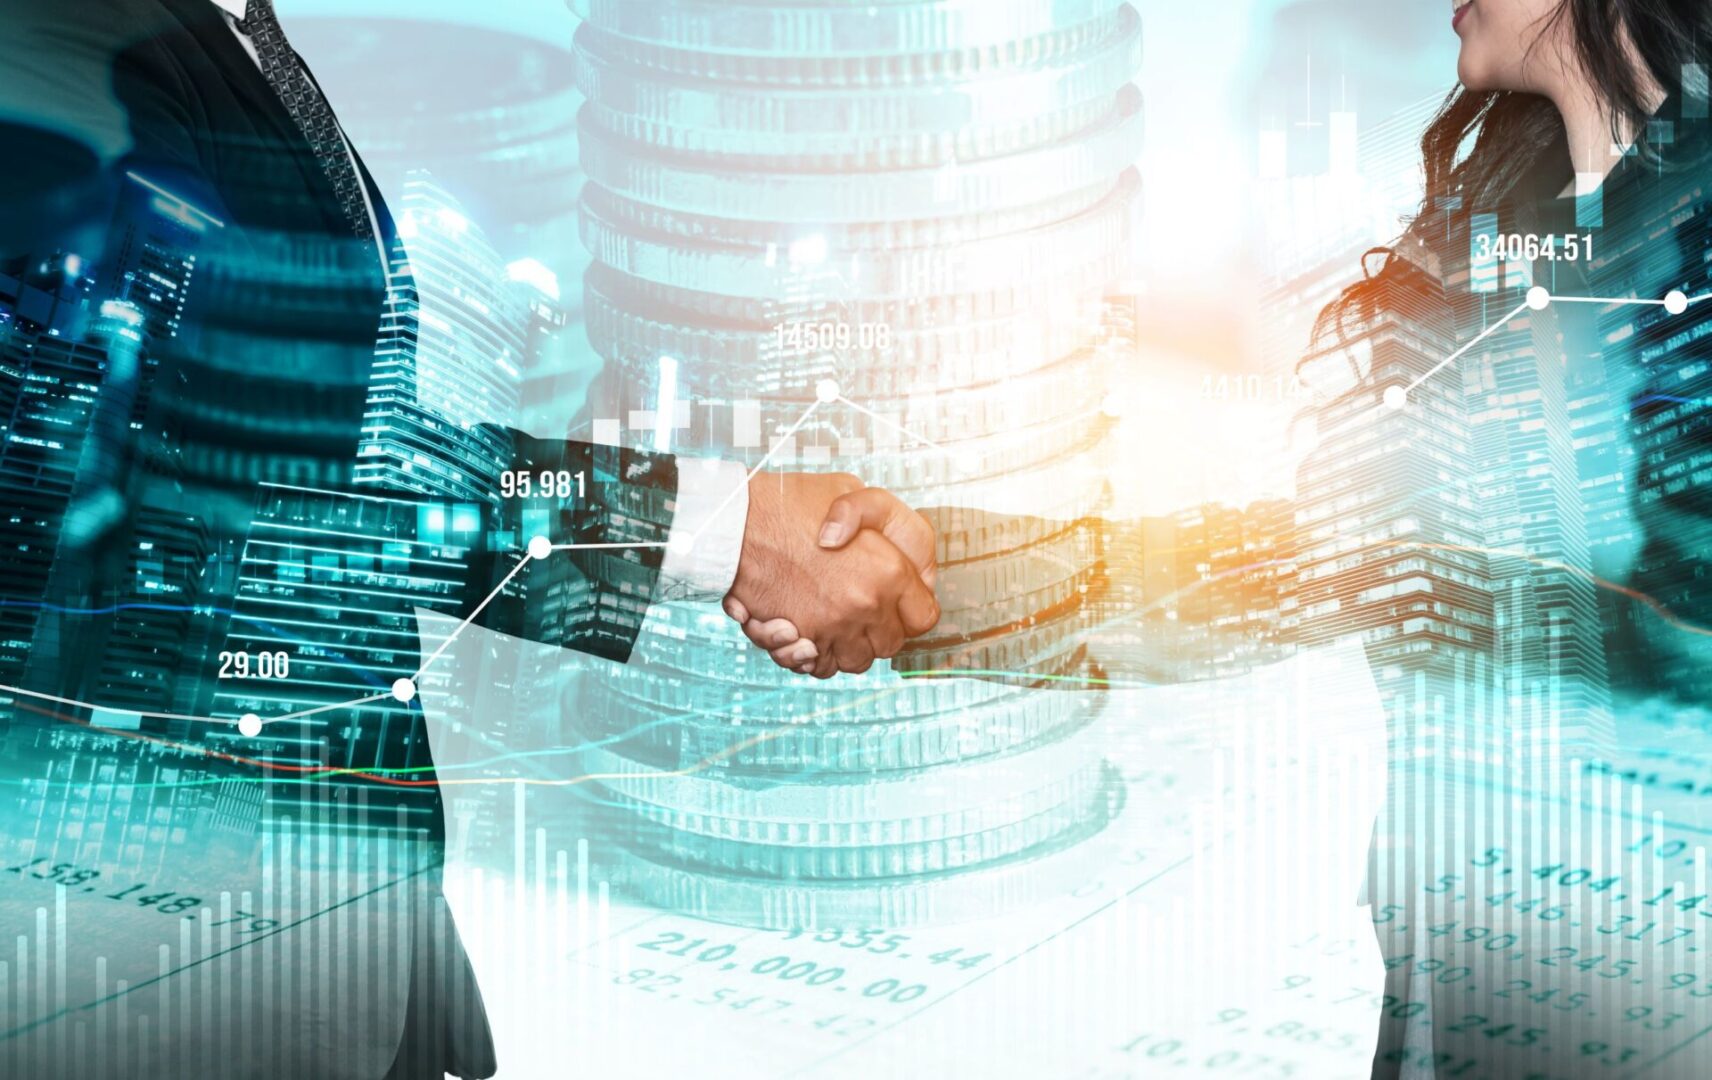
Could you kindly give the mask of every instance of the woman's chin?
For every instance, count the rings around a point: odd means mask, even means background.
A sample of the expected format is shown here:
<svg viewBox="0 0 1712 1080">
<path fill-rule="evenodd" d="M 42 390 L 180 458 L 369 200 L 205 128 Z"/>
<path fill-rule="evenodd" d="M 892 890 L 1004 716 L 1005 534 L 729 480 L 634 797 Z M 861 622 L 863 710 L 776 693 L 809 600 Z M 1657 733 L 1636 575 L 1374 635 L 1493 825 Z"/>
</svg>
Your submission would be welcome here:
<svg viewBox="0 0 1712 1080">
<path fill-rule="evenodd" d="M 1458 58 L 1457 71 L 1458 81 L 1468 91 L 1482 93 L 1495 89 L 1490 71 L 1483 65 L 1469 58 L 1466 46 Z"/>
<path fill-rule="evenodd" d="M 1484 93 L 1524 89 L 1520 84 L 1526 81 L 1504 57 L 1491 55 L 1492 51 L 1478 41 L 1464 41 L 1459 52 L 1457 64 L 1457 77 L 1462 86 L 1471 92 Z"/>
</svg>

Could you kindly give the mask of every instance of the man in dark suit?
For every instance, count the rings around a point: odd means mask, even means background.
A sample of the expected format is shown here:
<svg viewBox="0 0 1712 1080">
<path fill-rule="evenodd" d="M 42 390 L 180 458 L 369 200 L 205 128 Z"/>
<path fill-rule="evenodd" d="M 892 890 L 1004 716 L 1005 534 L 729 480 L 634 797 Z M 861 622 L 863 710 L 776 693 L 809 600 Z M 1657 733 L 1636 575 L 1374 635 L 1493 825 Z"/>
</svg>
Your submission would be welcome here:
<svg viewBox="0 0 1712 1080">
<path fill-rule="evenodd" d="M 741 613 L 813 626 L 820 671 L 860 670 L 934 624 L 931 530 L 887 496 L 870 490 L 850 506 L 854 536 L 821 537 L 822 518 L 860 485 L 851 478 L 726 470 L 684 485 L 673 457 L 481 427 L 469 439 L 493 456 L 469 472 L 578 476 L 574 498 L 476 498 L 470 522 L 428 526 L 454 507 L 430 486 L 358 486 L 356 469 L 383 305 L 411 289 L 408 259 L 383 200 L 276 18 L 269 0 L 0 0 L 0 401 L 10 441 L 0 455 L 0 487 L 20 510 L 0 540 L 0 591 L 8 634 L 0 653 L 0 730 L 8 795 L 0 804 L 0 941 L 32 933 L 54 905 L 60 952 L 36 979 L 0 1008 L 0 1057 L 10 1075 L 491 1076 L 497 1067 L 478 991 L 438 889 L 442 822 L 410 679 L 382 680 L 355 704 L 314 688 L 416 669 L 413 602 L 398 566 L 432 549 L 447 610 L 492 628 L 624 661 L 654 597 L 725 597 Z M 246 632 L 231 611 L 237 589 L 281 612 L 264 630 L 291 642 L 292 682 L 315 707 L 233 716 L 217 702 L 210 657 Z M 194 604 L 131 602 L 136 580 L 150 574 L 194 592 Z M 199 805 L 220 828 L 180 827 L 182 802 L 155 793 L 187 786 L 218 793 Z M 135 214 L 164 216 L 183 251 L 140 250 Z M 364 774 L 412 769 L 410 786 L 347 782 L 322 767 L 360 765 Z"/>
</svg>

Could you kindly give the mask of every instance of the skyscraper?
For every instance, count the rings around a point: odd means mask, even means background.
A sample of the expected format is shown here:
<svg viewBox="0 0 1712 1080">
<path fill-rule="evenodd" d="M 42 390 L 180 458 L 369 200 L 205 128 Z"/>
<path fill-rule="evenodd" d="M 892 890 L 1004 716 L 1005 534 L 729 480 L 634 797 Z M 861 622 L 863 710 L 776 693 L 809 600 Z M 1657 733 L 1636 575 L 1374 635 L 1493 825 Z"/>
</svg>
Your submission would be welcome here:
<svg viewBox="0 0 1712 1080">
<path fill-rule="evenodd" d="M 210 551 L 206 522 L 196 514 L 145 506 L 137 512 L 133 536 L 128 539 L 129 560 L 116 596 L 117 611 L 102 658 L 96 702 L 143 711 L 172 711 L 183 698 L 186 683 L 200 674 L 192 630 L 194 609 L 204 594 Z"/>
<path fill-rule="evenodd" d="M 135 337 L 139 360 L 134 370 L 114 368 L 105 384 L 97 427 L 107 460 L 86 462 L 86 481 L 100 485 L 122 476 L 111 496 L 135 508 L 103 544 L 124 551 L 95 598 L 115 611 L 111 621 L 92 621 L 103 640 L 86 639 L 81 646 L 104 660 L 87 685 L 100 704 L 143 711 L 168 711 L 193 699 L 187 692 L 203 660 L 194 631 L 195 612 L 208 582 L 208 529 L 203 510 L 179 488 L 182 447 L 176 432 L 156 423 L 155 395 L 170 399 L 180 388 L 178 371 L 161 360 L 172 355 L 187 306 L 192 303 L 198 255 L 208 234 L 224 228 L 223 223 L 190 201 L 132 171 L 121 183 L 101 263 L 94 269 L 103 303 L 95 326 L 107 339 Z"/>
<path fill-rule="evenodd" d="M 233 719 L 252 712 L 262 720 L 377 695 L 383 699 L 267 726 L 256 743 L 258 756 L 289 768 L 388 766 L 406 769 L 429 758 L 419 705 L 387 696 L 396 679 L 415 677 L 420 659 L 417 608 L 452 616 L 469 604 L 473 560 L 496 537 L 500 471 L 511 455 L 497 428 L 514 419 L 524 350 L 543 325 L 558 322 L 537 281 L 520 281 L 455 199 L 426 174 L 411 175 L 396 210 L 399 237 L 390 255 L 387 298 L 375 350 L 354 474 L 356 491 L 301 485 L 264 485 L 239 562 L 236 593 L 221 655 L 245 658 L 246 672 L 216 680 L 212 714 Z M 360 800 L 383 813 L 361 815 L 350 824 L 362 830 L 387 829 L 429 820 L 437 798 L 432 789 L 337 780 L 311 786 L 280 785 L 270 790 L 269 813 L 296 817 Z"/>
<path fill-rule="evenodd" d="M 54 568 L 74 494 L 80 486 L 85 449 L 110 361 L 108 344 L 0 329 L 0 500 L 0 543 L 8 553 L 1 589 L 7 597 L 41 598 Z M 59 650 L 60 634 L 42 635 L 42 609 L 23 601 L 0 607 L 0 682 L 18 686 L 29 663 Z M 47 626 L 58 627 L 60 620 L 50 613 Z"/>
<path fill-rule="evenodd" d="M 1576 454 L 1581 500 L 1588 538 L 1588 567 L 1601 582 L 1614 583 L 1624 578 L 1639 545 L 1630 492 L 1634 471 L 1634 447 L 1626 435 L 1628 380 L 1621 370 L 1609 370 L 1597 312 L 1584 307 L 1571 314 L 1588 325 L 1575 336 L 1595 347 L 1574 352 L 1568 357 L 1568 413 Z M 1640 657 L 1643 648 L 1637 619 L 1643 613 L 1617 589 L 1602 587 L 1595 591 L 1610 690 L 1613 696 L 1644 691 L 1649 678 Z"/>
<path fill-rule="evenodd" d="M 528 28 L 528 35 L 477 25 L 483 16 L 466 11 L 445 19 L 429 8 L 412 9 L 410 17 L 308 17 L 293 26 L 293 36 L 333 101 L 341 103 L 340 118 L 390 202 L 397 199 L 410 173 L 422 169 L 461 201 L 507 259 L 533 258 L 560 282 L 579 282 L 590 257 L 578 237 L 578 203 L 583 178 L 578 159 L 577 114 L 581 103 L 569 44 L 576 20 L 563 5 L 545 5 L 511 15 Z M 529 351 L 520 395 L 522 428 L 563 432 L 599 362 L 580 331 L 581 289 L 569 289 L 557 306 L 569 326 Z M 384 69 L 389 77 L 376 81 L 373 72 Z"/>
<path fill-rule="evenodd" d="M 1469 471 L 1473 441 L 1461 382 L 1454 370 L 1435 370 L 1457 347 L 1443 285 L 1435 270 L 1411 265 L 1385 285 L 1371 318 L 1311 352 L 1304 360 L 1304 380 L 1324 395 L 1316 411 L 1319 443 L 1298 468 L 1296 597 L 1299 642 L 1304 649 L 1355 635 L 1364 643 L 1382 691 L 1407 693 L 1417 672 L 1450 676 L 1461 663 L 1489 655 L 1493 642 L 1493 610 L 1481 510 Z M 1384 401 L 1386 389 L 1411 387 L 1400 409 Z"/>
<path fill-rule="evenodd" d="M 32 255 L 23 255 L 0 264 L 0 328 L 58 336 L 74 334 L 87 322 L 87 307 L 92 283 L 84 272 L 85 261 L 76 254 L 60 253 L 48 258 Z"/>
<path fill-rule="evenodd" d="M 1668 694 L 1696 704 L 1712 693 L 1712 654 L 1700 629 L 1712 622 L 1712 601 L 1705 584 L 1708 535 L 1707 481 L 1712 475 L 1712 444 L 1705 436 L 1712 419 L 1712 368 L 1703 357 L 1709 306 L 1697 302 L 1677 315 L 1661 306 L 1611 305 L 1600 309 L 1598 324 L 1607 412 L 1601 425 L 1615 436 L 1612 455 L 1626 499 L 1608 493 L 1595 528 L 1611 563 L 1621 567 L 1621 584 L 1647 598 L 1641 606 L 1613 597 L 1618 620 L 1612 626 L 1614 681 L 1637 695 Z M 1639 166 L 1603 193 L 1604 243 L 1592 260 L 1589 276 L 1593 295 L 1656 300 L 1670 289 L 1698 298 L 1712 291 L 1703 254 L 1712 238 L 1712 188 L 1701 169 L 1655 170 Z M 1684 146 L 1705 146 L 1707 119 L 1685 115 L 1664 129 Z"/>
<path fill-rule="evenodd" d="M 512 279 L 502 258 L 456 200 L 424 172 L 408 177 L 395 216 L 399 235 L 390 258 L 388 291 L 370 383 L 356 473 L 356 483 L 468 501 L 497 502 L 499 472 L 509 453 L 497 433 L 482 424 L 512 424 L 516 418 L 526 342 L 534 320 L 528 289 Z"/>
<path fill-rule="evenodd" d="M 1598 602 L 1592 580 L 1586 516 L 1569 405 L 1568 343 L 1558 324 L 1564 305 L 1554 305 L 1511 322 L 1461 359 L 1459 372 L 1442 374 L 1463 380 L 1476 470 L 1473 480 L 1483 514 L 1494 610 L 1495 669 L 1517 693 L 1544 695 L 1554 706 L 1544 717 L 1564 740 L 1606 745 L 1613 734 Z M 1518 304 L 1522 291 L 1512 286 L 1494 294 L 1470 294 L 1461 339 L 1469 340 Z M 1466 290 L 1466 274 L 1452 274 L 1451 289 Z"/>
<path fill-rule="evenodd" d="M 162 347 L 177 335 L 191 291 L 202 237 L 210 230 L 224 227 L 223 223 L 187 199 L 133 171 L 122 183 L 101 271 L 104 292 L 109 298 L 128 302 L 142 312 L 144 335 Z"/>
<path fill-rule="evenodd" d="M 264 487 L 239 568 L 240 577 L 212 696 L 212 715 L 235 719 L 251 712 L 264 719 L 379 695 L 379 700 L 267 726 L 256 740 L 245 740 L 245 754 L 289 769 L 388 767 L 405 768 L 430 761 L 419 709 L 389 696 L 395 679 L 414 676 L 420 658 L 416 608 L 453 615 L 467 602 L 469 563 L 486 523 L 478 505 L 438 503 L 430 500 L 269 485 Z M 367 806 L 383 812 L 358 818 L 360 829 L 391 829 L 402 811 L 405 830 L 426 826 L 437 798 L 432 788 L 388 787 L 350 777 L 299 786 L 289 778 L 269 788 L 269 814 L 301 818 L 335 802 L 347 807 L 372 794 Z M 231 736 L 228 728 L 209 735 L 218 742 Z"/>
</svg>

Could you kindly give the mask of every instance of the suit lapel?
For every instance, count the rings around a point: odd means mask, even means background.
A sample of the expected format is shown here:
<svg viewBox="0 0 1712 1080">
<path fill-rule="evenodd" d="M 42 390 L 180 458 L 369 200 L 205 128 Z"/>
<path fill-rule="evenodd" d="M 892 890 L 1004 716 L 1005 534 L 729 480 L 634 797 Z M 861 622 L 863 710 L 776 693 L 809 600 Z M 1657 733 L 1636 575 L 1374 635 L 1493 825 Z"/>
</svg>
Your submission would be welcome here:
<svg viewBox="0 0 1712 1080">
<path fill-rule="evenodd" d="M 194 38 L 225 83 L 255 117 L 265 117 L 270 130 L 262 136 L 301 147 L 303 153 L 312 156 L 312 151 L 298 126 L 226 21 L 221 9 L 210 0 L 158 0 L 174 13 Z"/>
<path fill-rule="evenodd" d="M 300 184 L 294 188 L 311 196 L 287 217 L 298 219 L 295 228 L 308 226 L 304 213 L 321 220 L 318 227 L 335 236 L 349 230 L 330 179 L 326 176 L 309 141 L 212 0 L 156 0 L 174 14 L 201 52 L 214 83 L 205 87 L 202 104 L 213 140 L 225 144 L 216 167 L 239 165 L 238 171 L 215 178 L 224 185 L 252 185 L 278 193 L 294 189 L 278 175 L 254 175 L 252 168 L 259 164 L 268 169 L 288 168 L 297 174 Z M 209 95 L 231 94 L 231 101 L 213 100 Z"/>
<path fill-rule="evenodd" d="M 396 238 L 396 226 L 389 209 L 375 181 L 353 145 L 350 151 L 369 197 L 375 220 L 376 233 L 380 243 L 384 262 L 389 261 L 393 243 Z"/>
</svg>

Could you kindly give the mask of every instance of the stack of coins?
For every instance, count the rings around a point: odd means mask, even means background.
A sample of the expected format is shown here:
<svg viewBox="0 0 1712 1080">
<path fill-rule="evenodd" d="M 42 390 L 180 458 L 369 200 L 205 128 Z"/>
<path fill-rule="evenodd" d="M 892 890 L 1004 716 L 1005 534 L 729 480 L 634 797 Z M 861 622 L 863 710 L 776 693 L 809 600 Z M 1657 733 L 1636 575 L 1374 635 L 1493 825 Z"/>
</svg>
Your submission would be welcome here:
<svg viewBox="0 0 1712 1080">
<path fill-rule="evenodd" d="M 663 381 L 692 403 L 674 451 L 852 473 L 924 510 L 938 530 L 942 624 L 890 665 L 821 683 L 781 671 L 708 606 L 662 604 L 648 619 L 634 664 L 602 672 L 567 705 L 591 741 L 589 790 L 618 846 L 618 878 L 651 901 L 704 916 L 764 926 L 891 926 L 980 917 L 1076 886 L 1123 804 L 1123 785 L 1099 754 L 1099 696 L 1061 688 L 1087 674 L 1082 644 L 1087 593 L 1101 572 L 1098 521 L 1106 502 L 1105 297 L 1127 264 L 1140 137 L 1139 16 L 1121 0 L 884 0 L 871 4 L 758 0 L 574 0 L 584 22 L 575 37 L 582 171 L 581 233 L 595 261 L 584 281 L 589 341 L 605 359 L 604 400 L 654 403 Z M 656 432 L 637 429 L 625 441 L 652 447 Z"/>
</svg>

